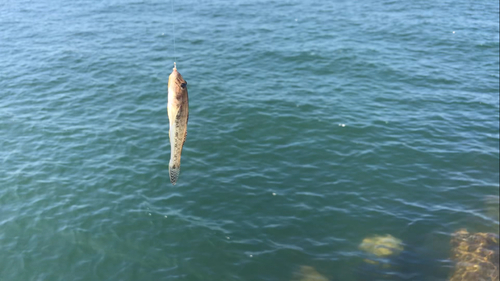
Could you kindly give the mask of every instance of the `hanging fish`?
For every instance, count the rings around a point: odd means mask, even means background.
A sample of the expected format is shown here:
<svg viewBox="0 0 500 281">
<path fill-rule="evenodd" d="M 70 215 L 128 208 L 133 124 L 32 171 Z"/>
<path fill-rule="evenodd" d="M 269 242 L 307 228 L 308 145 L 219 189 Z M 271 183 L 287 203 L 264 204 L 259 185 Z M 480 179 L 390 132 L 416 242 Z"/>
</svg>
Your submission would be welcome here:
<svg viewBox="0 0 500 281">
<path fill-rule="evenodd" d="M 171 156 L 169 164 L 169 174 L 171 183 L 175 185 L 178 179 L 180 168 L 181 155 L 184 143 L 187 135 L 188 111 L 188 100 L 187 83 L 183 78 L 181 74 L 177 71 L 175 63 L 174 62 L 174 67 L 172 72 L 169 77 L 168 86 L 168 102 L 167 107 L 169 122 L 169 136 L 171 147 Z"/>
</svg>

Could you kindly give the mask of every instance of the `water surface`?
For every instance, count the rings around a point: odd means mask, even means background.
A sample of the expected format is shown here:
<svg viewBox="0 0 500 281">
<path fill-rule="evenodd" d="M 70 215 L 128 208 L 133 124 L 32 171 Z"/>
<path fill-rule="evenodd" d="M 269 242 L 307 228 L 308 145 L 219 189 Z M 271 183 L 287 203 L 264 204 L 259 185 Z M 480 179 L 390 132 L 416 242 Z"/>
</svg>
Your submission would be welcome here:
<svg viewBox="0 0 500 281">
<path fill-rule="evenodd" d="M 498 212 L 499 174 L 499 7 L 498 1 L 237 1 L 176 1 L 173 10 L 170 1 L 7 1 L 0 2 L 0 280 L 291 280 L 303 268 L 332 280 L 447 280 L 451 267 L 449 237 L 461 227 L 473 232 L 498 232 Z M 167 110 L 167 82 L 174 60 L 189 86 L 190 117 L 179 182 L 173 187 L 168 178 L 169 143 Z M 404 241 L 404 252 L 385 261 L 387 268 L 364 262 L 367 255 L 357 247 L 365 237 L 388 234 Z M 175 26 L 176 51 L 174 55 L 172 22 Z"/>
</svg>

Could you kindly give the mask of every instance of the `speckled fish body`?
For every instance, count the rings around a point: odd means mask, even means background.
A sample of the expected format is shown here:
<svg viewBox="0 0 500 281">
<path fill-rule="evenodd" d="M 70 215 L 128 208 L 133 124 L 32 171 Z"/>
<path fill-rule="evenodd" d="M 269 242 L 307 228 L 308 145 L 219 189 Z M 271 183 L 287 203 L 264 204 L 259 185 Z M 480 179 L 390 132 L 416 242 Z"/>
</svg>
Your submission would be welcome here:
<svg viewBox="0 0 500 281">
<path fill-rule="evenodd" d="M 171 147 L 171 156 L 169 164 L 169 175 L 171 183 L 175 185 L 178 179 L 180 171 L 181 154 L 187 134 L 188 112 L 188 98 L 187 83 L 177 70 L 175 66 L 169 77 L 168 86 L 168 102 L 167 107 L 169 122 L 169 135 Z"/>
</svg>

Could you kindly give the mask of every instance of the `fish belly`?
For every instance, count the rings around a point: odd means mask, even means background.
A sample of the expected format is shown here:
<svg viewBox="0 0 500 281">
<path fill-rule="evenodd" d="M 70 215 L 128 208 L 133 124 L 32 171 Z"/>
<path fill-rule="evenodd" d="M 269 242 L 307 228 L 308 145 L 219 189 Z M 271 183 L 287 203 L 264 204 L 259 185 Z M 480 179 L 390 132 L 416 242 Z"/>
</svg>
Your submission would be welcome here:
<svg viewBox="0 0 500 281">
<path fill-rule="evenodd" d="M 179 176 L 180 171 L 181 155 L 186 135 L 187 120 L 183 120 L 184 114 L 182 114 L 182 110 L 179 110 L 174 119 L 170 124 L 170 134 L 169 132 L 171 147 L 171 156 L 169 164 L 169 174 L 171 182 L 174 186 Z"/>
</svg>

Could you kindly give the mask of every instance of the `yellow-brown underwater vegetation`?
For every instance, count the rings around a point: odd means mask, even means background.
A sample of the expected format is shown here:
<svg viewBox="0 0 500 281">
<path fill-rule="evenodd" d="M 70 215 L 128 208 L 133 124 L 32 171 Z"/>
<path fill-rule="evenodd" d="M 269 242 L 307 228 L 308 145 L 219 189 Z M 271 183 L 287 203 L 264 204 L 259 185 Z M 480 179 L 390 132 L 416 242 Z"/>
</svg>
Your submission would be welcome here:
<svg viewBox="0 0 500 281">
<path fill-rule="evenodd" d="M 470 233 L 465 229 L 461 229 L 453 234 L 451 241 L 451 250 L 452 258 L 456 263 L 455 267 L 451 275 L 450 281 L 470 281 L 493 280 L 499 280 L 499 238 L 497 234 L 491 233 Z"/>
</svg>

